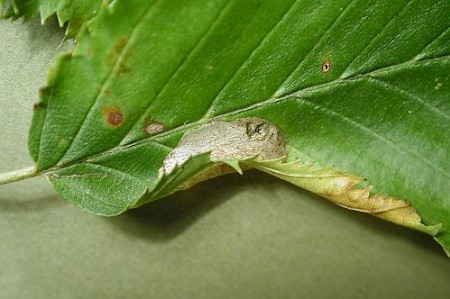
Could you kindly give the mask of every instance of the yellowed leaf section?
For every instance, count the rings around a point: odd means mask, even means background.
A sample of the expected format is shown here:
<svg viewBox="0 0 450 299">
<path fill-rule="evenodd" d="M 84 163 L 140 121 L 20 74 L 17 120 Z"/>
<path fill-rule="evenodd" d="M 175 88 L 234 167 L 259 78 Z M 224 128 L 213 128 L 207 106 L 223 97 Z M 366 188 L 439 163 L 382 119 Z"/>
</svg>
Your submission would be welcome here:
<svg viewBox="0 0 450 299">
<path fill-rule="evenodd" d="M 306 164 L 298 161 L 290 162 L 284 162 L 283 158 L 273 160 L 259 161 L 252 159 L 241 161 L 246 165 L 260 170 L 275 176 L 328 199 L 336 204 L 349 209 L 371 214 L 375 216 L 409 228 L 424 232 L 433 236 L 437 234 L 442 225 L 427 226 L 422 223 L 420 217 L 408 201 L 396 199 L 392 197 L 387 197 L 377 194 L 371 194 L 372 185 L 360 188 L 356 187 L 355 185 L 365 180 L 343 172 L 337 171 L 332 168 L 320 166 L 315 163 Z"/>
</svg>

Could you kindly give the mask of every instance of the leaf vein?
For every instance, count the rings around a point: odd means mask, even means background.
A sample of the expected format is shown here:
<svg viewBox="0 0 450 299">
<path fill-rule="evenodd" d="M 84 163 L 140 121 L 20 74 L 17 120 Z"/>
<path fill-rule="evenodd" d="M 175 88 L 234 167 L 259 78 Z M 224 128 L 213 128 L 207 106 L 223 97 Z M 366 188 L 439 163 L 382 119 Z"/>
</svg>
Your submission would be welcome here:
<svg viewBox="0 0 450 299">
<path fill-rule="evenodd" d="M 448 27 L 439 35 L 425 46 L 423 48 L 414 58 L 414 60 L 421 60 L 424 56 L 425 58 L 427 54 L 425 51 L 436 41 L 447 33 L 450 29 L 450 27 Z"/>
<path fill-rule="evenodd" d="M 78 130 L 75 136 L 71 141 L 70 145 L 68 146 L 66 150 L 61 157 L 60 161 L 64 159 L 65 155 L 70 151 L 78 137 L 82 128 L 88 117 L 91 113 L 93 108 L 100 97 L 105 88 L 106 84 L 108 83 L 114 72 L 120 64 L 123 59 L 132 39 L 133 39 L 140 25 L 147 15 L 151 10 L 151 8 L 159 1 L 156 1 L 148 5 L 146 9 L 142 15 L 133 27 L 125 46 L 122 48 L 120 53 L 116 59 L 114 67 L 110 69 L 104 79 L 101 83 L 101 87 L 94 96 L 93 101 L 84 117 Z"/>
<path fill-rule="evenodd" d="M 343 80 L 339 79 L 319 85 L 308 87 L 277 98 L 272 97 L 263 101 L 255 103 L 227 113 L 220 116 L 224 117 L 228 117 L 262 107 L 265 105 L 285 100 L 291 98 L 295 96 L 300 96 L 307 93 L 313 92 L 317 90 L 322 90 L 326 88 L 331 88 L 337 85 L 341 84 L 345 84 L 356 80 L 360 80 L 367 76 L 368 76 L 389 71 L 394 71 L 410 65 L 412 61 L 408 61 L 398 65 L 392 66 L 387 67 L 363 74 L 358 78 L 348 79 Z M 157 138 L 167 136 L 180 130 L 187 129 L 206 123 L 210 119 L 203 119 L 192 123 L 188 123 L 173 129 L 142 139 L 133 143 L 134 144 L 138 144 L 142 142 L 149 141 L 153 141 Z M 436 58 L 427 60 L 423 60 L 419 62 L 416 62 L 416 64 L 425 64 L 443 60 L 450 58 L 450 56 L 446 56 L 444 57 Z"/>
<path fill-rule="evenodd" d="M 212 102 L 211 102 L 210 107 L 206 112 L 201 118 L 201 119 L 210 117 L 212 112 L 213 112 L 213 108 L 214 104 L 220 95 L 223 91 L 230 83 L 236 76 L 242 68 L 242 67 L 246 65 L 254 55 L 256 51 L 262 47 L 267 39 L 271 36 L 274 31 L 286 18 L 293 9 L 298 0 L 294 0 L 290 6 L 277 21 L 274 25 L 264 36 L 259 43 L 248 56 L 241 64 L 223 86 L 217 93 L 213 98 Z"/>
<path fill-rule="evenodd" d="M 103 164 L 90 162 L 86 162 L 84 163 L 89 164 L 95 167 L 103 168 L 111 170 L 119 173 L 123 176 L 135 179 L 140 181 L 144 183 L 145 185 L 145 181 L 142 179 L 133 175 L 120 170 L 112 167 L 111 166 L 107 166 Z"/>
<path fill-rule="evenodd" d="M 178 65 L 172 73 L 169 78 L 165 83 L 163 87 L 159 90 L 156 96 L 147 106 L 140 115 L 138 119 L 139 121 L 143 117 L 150 108 L 151 104 L 155 102 L 167 87 L 174 77 L 178 74 L 182 67 L 188 60 L 193 54 L 198 47 L 212 29 L 221 19 L 223 15 L 227 9 L 233 1 L 229 0 L 220 11 L 217 17 L 208 27 L 191 49 L 182 61 Z M 133 130 L 134 126 L 131 126 L 129 130 L 125 133 L 122 139 L 119 144 L 123 143 L 129 133 Z"/>
<path fill-rule="evenodd" d="M 320 106 L 320 110 L 325 113 L 336 117 L 347 123 L 352 126 L 380 140 L 389 145 L 397 150 L 402 154 L 406 153 L 417 158 L 427 165 L 436 170 L 446 177 L 450 178 L 450 174 L 447 173 L 442 169 L 432 163 L 415 152 L 407 148 L 398 145 L 388 138 L 384 136 L 379 134 L 372 129 L 364 125 L 359 123 L 348 117 L 331 109 Z M 317 107 L 312 102 L 301 97 L 294 97 L 297 101 L 311 107 Z"/>
<path fill-rule="evenodd" d="M 227 113 L 222 114 L 221 117 L 229 117 L 256 109 L 269 104 L 273 104 L 282 101 L 295 97 L 300 97 L 305 94 L 314 92 L 318 90 L 323 90 L 327 88 L 332 88 L 340 84 L 345 84 L 357 80 L 362 80 L 366 77 L 376 74 L 381 74 L 392 71 L 411 66 L 413 62 L 414 62 L 413 66 L 417 65 L 433 63 L 448 59 L 450 58 L 450 56 L 443 56 L 445 57 L 433 58 L 419 61 L 409 61 L 396 65 L 386 67 L 363 74 L 356 78 L 339 79 L 319 85 L 308 87 L 277 98 L 272 97 L 263 101 L 255 103 Z M 157 139 L 172 135 L 180 131 L 187 130 L 207 123 L 210 119 L 201 119 L 195 122 L 187 123 L 178 127 L 126 144 L 120 145 L 84 158 L 82 161 L 93 159 L 119 151 L 125 148 L 129 148 L 150 142 L 155 142 L 166 147 L 168 147 L 157 140 Z M 64 166 L 70 165 L 81 161 L 75 161 Z M 60 165 L 55 168 L 63 167 Z"/>
<path fill-rule="evenodd" d="M 310 50 L 302 59 L 293 70 L 280 85 L 277 90 L 272 96 L 273 98 L 277 94 L 280 89 L 292 76 L 303 64 L 309 56 L 313 53 L 316 48 L 325 37 L 331 30 L 334 26 L 338 25 L 340 20 L 345 14 L 350 7 L 356 3 L 355 0 L 352 0 L 347 6 L 344 10 L 342 10 L 338 16 L 335 19 L 328 27 L 325 31 L 317 41 L 311 48 Z"/>
<path fill-rule="evenodd" d="M 381 29 L 367 44 L 359 53 L 358 55 L 353 58 L 342 72 L 340 76 L 341 79 L 345 79 L 355 74 L 353 74 L 348 72 L 348 70 L 354 61 L 355 61 L 373 44 L 376 40 L 389 26 L 392 23 L 396 20 L 398 16 L 400 16 L 405 9 L 412 3 L 412 0 L 409 0 L 402 9 L 398 12 L 396 16 L 390 19 Z M 363 63 L 360 67 L 361 68 L 367 63 Z"/>
<path fill-rule="evenodd" d="M 428 109 L 433 112 L 437 115 L 442 117 L 448 120 L 450 120 L 450 115 L 448 115 L 444 112 L 440 110 L 436 107 L 430 104 L 420 97 L 417 96 L 393 84 L 377 78 L 370 77 L 368 80 L 378 85 L 382 86 L 406 97 L 412 99 L 417 102 L 421 104 Z"/>
</svg>

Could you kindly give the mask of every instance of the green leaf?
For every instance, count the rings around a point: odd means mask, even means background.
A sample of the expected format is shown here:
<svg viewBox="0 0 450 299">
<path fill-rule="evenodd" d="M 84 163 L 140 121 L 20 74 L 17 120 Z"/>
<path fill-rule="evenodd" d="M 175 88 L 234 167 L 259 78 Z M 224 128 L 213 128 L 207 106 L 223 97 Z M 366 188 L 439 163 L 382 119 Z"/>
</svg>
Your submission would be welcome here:
<svg viewBox="0 0 450 299">
<path fill-rule="evenodd" d="M 84 23 L 90 20 L 97 12 L 101 4 L 106 5 L 111 1 L 109 0 L 79 0 L 75 1 L 67 0 L 13 0 L 9 1 L 0 0 L 0 8 L 5 6 L 4 18 L 9 18 L 16 19 L 22 17 L 27 20 L 34 16 L 39 14 L 43 23 L 52 15 L 56 14 L 61 27 L 68 21 L 68 26 L 66 31 L 66 35 L 71 37 L 75 35 Z"/>
<path fill-rule="evenodd" d="M 450 246 L 450 219 L 449 206 L 450 150 L 449 19 L 450 2 L 444 0 L 378 1 L 261 1 L 159 1 L 119 0 L 104 8 L 77 37 L 78 43 L 74 52 L 58 58 L 49 75 L 48 85 L 41 93 L 41 102 L 36 108 L 31 129 L 29 147 L 39 172 L 47 175 L 59 193 L 82 208 L 100 215 L 114 215 L 171 193 L 189 183 L 189 178 L 214 166 L 207 154 L 219 148 L 220 134 L 205 129 L 214 119 L 228 123 L 251 116 L 265 119 L 276 125 L 285 138 L 288 156 L 305 162 L 313 160 L 370 180 L 374 192 L 401 199 L 406 198 L 426 226 L 444 225 L 436 238 L 449 254 Z M 216 140 L 207 151 L 196 147 L 191 159 L 178 166 L 168 175 L 160 175 L 165 160 L 186 136 L 193 136 L 194 132 L 205 132 L 204 141 Z"/>
</svg>

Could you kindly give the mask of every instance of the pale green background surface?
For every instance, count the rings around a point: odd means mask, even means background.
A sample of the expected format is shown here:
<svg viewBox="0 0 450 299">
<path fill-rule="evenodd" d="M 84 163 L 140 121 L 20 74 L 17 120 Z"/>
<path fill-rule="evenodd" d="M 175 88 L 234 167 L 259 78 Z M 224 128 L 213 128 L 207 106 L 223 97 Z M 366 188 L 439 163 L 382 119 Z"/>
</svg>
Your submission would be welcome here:
<svg viewBox="0 0 450 299">
<path fill-rule="evenodd" d="M 450 298 L 450 261 L 431 237 L 390 224 L 369 216 L 345 210 L 288 184 L 262 174 L 249 173 L 242 177 L 236 175 L 220 178 L 114 218 L 105 218 L 85 213 L 58 196 L 42 177 L 0 187 L 0 298 L 301 298 Z M 44 81 L 46 67 L 56 53 L 70 47 L 68 43 L 59 48 L 63 33 L 52 24 L 42 28 L 36 21 L 29 24 L 0 21 L 0 173 L 32 165 L 27 149 L 27 137 L 33 103 L 38 100 L 37 91 Z"/>
</svg>

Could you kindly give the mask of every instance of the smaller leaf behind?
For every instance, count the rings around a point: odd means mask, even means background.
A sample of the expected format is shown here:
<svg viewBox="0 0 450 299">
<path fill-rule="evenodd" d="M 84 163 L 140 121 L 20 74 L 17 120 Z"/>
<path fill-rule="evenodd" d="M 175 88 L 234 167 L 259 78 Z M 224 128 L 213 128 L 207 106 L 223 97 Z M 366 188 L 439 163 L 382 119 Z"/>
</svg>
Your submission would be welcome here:
<svg viewBox="0 0 450 299">
<path fill-rule="evenodd" d="M 112 216 L 120 214 L 136 205 L 136 202 L 147 192 L 147 186 L 145 182 L 134 176 L 102 165 L 89 163 L 82 163 L 53 172 L 49 172 L 48 177 L 56 190 L 67 198 L 73 203 L 86 211 L 99 215 L 108 216 Z"/>
<path fill-rule="evenodd" d="M 28 20 L 36 15 L 40 15 L 41 21 L 43 23 L 51 16 L 55 14 L 61 27 L 68 23 L 66 34 L 69 37 L 74 37 L 78 32 L 84 23 L 88 21 L 95 16 L 101 5 L 107 5 L 112 1 L 108 0 L 79 0 L 75 1 L 65 0 L 14 0 L 8 1 L 0 0 L 0 8 L 4 8 L 4 13 L 0 16 L 3 18 L 16 20 L 17 19 L 23 17 L 26 22 Z"/>
</svg>

